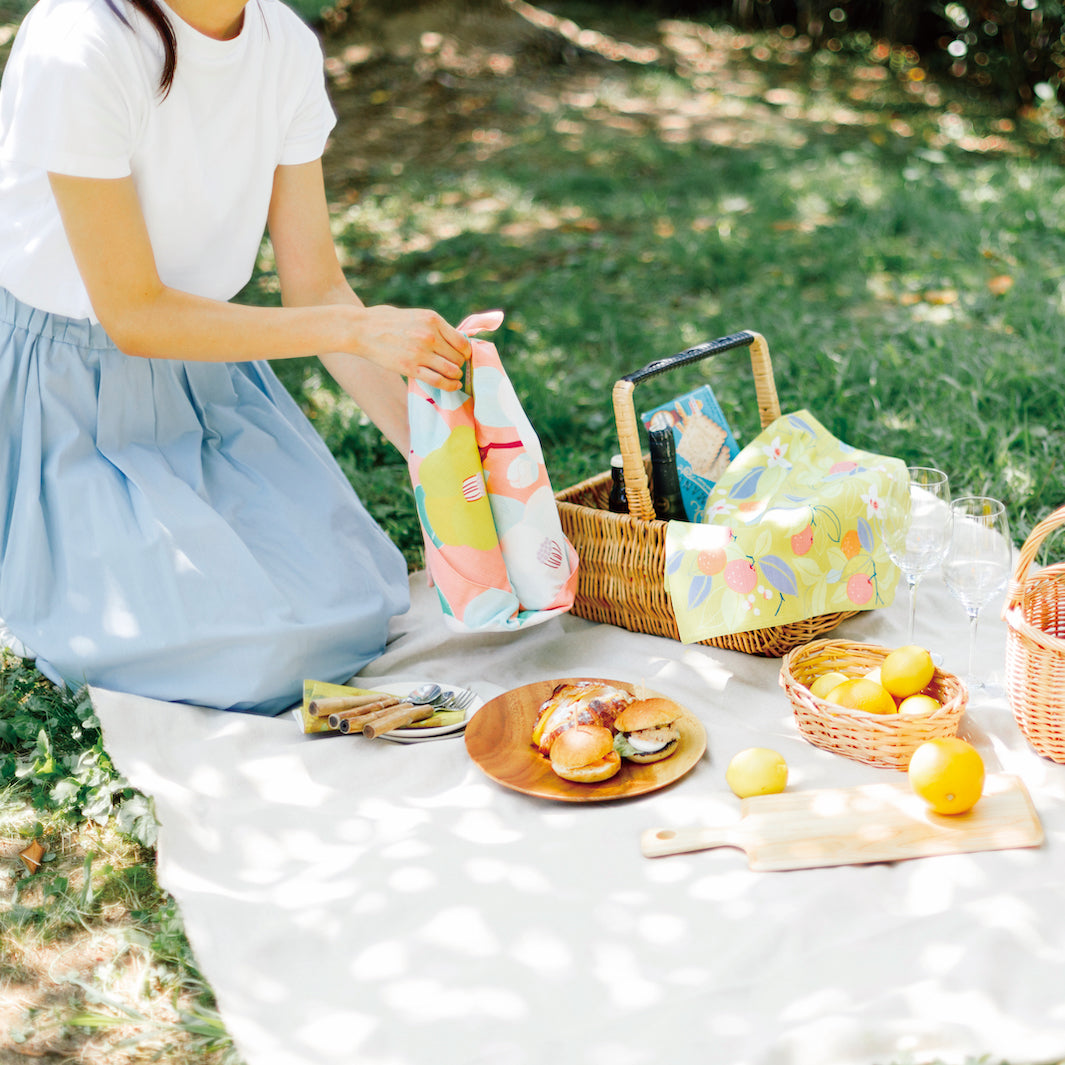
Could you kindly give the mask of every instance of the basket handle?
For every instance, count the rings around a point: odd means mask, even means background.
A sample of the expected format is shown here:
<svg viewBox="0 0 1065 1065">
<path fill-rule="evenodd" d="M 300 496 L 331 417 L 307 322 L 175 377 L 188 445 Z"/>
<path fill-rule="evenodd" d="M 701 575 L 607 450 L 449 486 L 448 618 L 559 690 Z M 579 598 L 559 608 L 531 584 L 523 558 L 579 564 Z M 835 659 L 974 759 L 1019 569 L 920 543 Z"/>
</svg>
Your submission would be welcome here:
<svg viewBox="0 0 1065 1065">
<path fill-rule="evenodd" d="M 738 347 L 749 346 L 756 393 L 762 428 L 766 427 L 781 415 L 768 346 L 763 336 L 751 331 L 743 331 L 701 344 L 671 356 L 653 361 L 616 382 L 612 392 L 614 415 L 623 462 L 625 486 L 630 516 L 644 521 L 653 520 L 655 516 L 646 469 L 642 457 L 640 432 L 633 399 L 633 392 L 638 383 L 677 367 L 688 365 Z"/>
<path fill-rule="evenodd" d="M 1014 573 L 1009 583 L 1007 600 L 1003 610 L 1003 617 L 1008 610 L 1021 606 L 1023 598 L 1027 572 L 1046 536 L 1065 524 L 1065 504 L 1051 513 L 1034 527 L 1022 547 Z"/>
</svg>

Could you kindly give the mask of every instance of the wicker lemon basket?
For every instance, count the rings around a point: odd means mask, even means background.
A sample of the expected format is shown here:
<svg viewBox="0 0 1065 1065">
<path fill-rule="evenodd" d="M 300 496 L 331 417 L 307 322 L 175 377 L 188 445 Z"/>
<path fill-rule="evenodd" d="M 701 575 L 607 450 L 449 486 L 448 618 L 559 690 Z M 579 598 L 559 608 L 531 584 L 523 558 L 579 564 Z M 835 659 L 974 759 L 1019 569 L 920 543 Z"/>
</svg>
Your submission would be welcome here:
<svg viewBox="0 0 1065 1065">
<path fill-rule="evenodd" d="M 555 494 L 563 529 L 579 555 L 578 587 L 572 612 L 582 617 L 639 632 L 680 639 L 665 583 L 665 545 L 668 522 L 656 520 L 650 492 L 648 460 L 642 455 L 640 431 L 633 401 L 634 386 L 654 376 L 738 348 L 749 347 L 762 429 L 781 416 L 767 341 L 759 334 L 744 330 L 653 362 L 619 380 L 613 387 L 613 405 L 617 434 L 624 465 L 624 478 L 629 514 L 618 514 L 608 510 L 612 476 L 608 471 Z M 842 611 L 766 628 L 708 638 L 700 643 L 762 656 L 777 657 L 831 630 L 858 611 Z"/>
<path fill-rule="evenodd" d="M 1029 570 L 1045 538 L 1065 523 L 1065 506 L 1061 506 L 1034 527 L 1022 548 L 1009 586 L 1003 617 L 1007 626 L 1006 653 L 1006 683 L 1009 703 L 1022 733 L 1039 753 L 1058 763 L 1065 763 L 1065 563 L 1049 565 L 1030 574 Z"/>
<path fill-rule="evenodd" d="M 870 765 L 905 770 L 914 751 L 925 741 L 955 735 L 968 698 L 964 682 L 954 675 L 937 669 L 925 691 L 941 704 L 939 708 L 923 714 L 900 713 L 880 714 L 843 708 L 816 697 L 808 689 L 819 675 L 835 671 L 850 677 L 861 677 L 882 664 L 890 649 L 882 646 L 831 639 L 818 639 L 789 652 L 782 661 L 779 679 L 792 704 L 796 723 L 802 735 L 814 745 Z"/>
</svg>

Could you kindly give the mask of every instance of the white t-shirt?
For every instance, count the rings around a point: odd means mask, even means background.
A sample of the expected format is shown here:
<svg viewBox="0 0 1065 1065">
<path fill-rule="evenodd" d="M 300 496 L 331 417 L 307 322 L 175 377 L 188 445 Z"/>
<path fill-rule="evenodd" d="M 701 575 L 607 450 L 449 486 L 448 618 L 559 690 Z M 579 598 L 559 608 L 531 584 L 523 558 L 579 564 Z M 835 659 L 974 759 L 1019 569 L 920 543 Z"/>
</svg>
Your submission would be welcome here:
<svg viewBox="0 0 1065 1065">
<path fill-rule="evenodd" d="M 0 89 L 0 285 L 23 302 L 54 314 L 96 320 L 64 232 L 46 172 L 98 178 L 134 177 L 162 282 L 174 288 L 223 301 L 231 298 L 249 281 L 264 232 L 275 167 L 318 159 L 336 120 L 325 90 L 322 50 L 316 36 L 282 0 L 250 0 L 239 36 L 222 42 L 200 34 L 160 2 L 177 35 L 177 72 L 168 96 L 161 98 L 158 85 L 163 53 L 158 34 L 136 10 L 118 0 L 132 27 L 123 24 L 102 0 L 39 0 L 20 25 Z"/>
</svg>

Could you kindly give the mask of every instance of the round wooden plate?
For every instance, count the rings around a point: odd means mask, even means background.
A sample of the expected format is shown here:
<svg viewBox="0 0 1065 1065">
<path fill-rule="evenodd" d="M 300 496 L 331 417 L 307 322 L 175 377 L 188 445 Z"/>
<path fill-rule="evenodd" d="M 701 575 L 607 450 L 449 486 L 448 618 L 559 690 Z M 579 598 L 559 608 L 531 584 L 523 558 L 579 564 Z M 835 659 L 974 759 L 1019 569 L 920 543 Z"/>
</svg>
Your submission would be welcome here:
<svg viewBox="0 0 1065 1065">
<path fill-rule="evenodd" d="M 606 781 L 588 784 L 572 782 L 559 777 L 552 771 L 549 761 L 531 744 L 531 736 L 540 707 L 558 685 L 574 680 L 594 680 L 633 692 L 633 686 L 624 682 L 602 678 L 565 678 L 532 683 L 504 693 L 485 703 L 470 720 L 465 731 L 466 748 L 471 757 L 489 777 L 505 787 L 530 795 L 568 802 L 601 801 L 636 796 L 662 788 L 688 773 L 701 758 L 706 748 L 706 734 L 702 723 L 685 708 L 676 725 L 681 735 L 678 748 L 672 756 L 657 763 L 637 764 L 624 760 L 618 773 Z M 660 694 L 646 691 L 648 697 Z"/>
</svg>

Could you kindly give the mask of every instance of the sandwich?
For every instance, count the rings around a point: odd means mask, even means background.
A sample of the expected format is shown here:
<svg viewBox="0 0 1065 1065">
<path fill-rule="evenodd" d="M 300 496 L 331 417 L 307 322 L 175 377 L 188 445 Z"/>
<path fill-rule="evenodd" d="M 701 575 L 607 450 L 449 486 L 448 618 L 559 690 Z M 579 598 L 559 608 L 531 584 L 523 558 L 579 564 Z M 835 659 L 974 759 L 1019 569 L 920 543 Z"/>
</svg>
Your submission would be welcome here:
<svg viewBox="0 0 1065 1065">
<path fill-rule="evenodd" d="M 596 783 L 609 779 L 619 771 L 622 759 L 614 749 L 613 734 L 608 728 L 598 725 L 577 725 L 562 732 L 554 741 L 551 747 L 550 756 L 552 770 L 563 779 L 581 783 Z"/>
<path fill-rule="evenodd" d="M 614 747 L 620 756 L 633 763 L 651 763 L 668 758 L 676 751 L 680 740 L 680 733 L 675 724 L 683 711 L 675 702 L 659 697 L 635 700 L 614 719 L 615 732 Z"/>
<path fill-rule="evenodd" d="M 629 692 L 604 682 L 593 680 L 576 680 L 559 683 L 540 707 L 530 741 L 543 754 L 549 756 L 553 743 L 562 732 L 579 725 L 597 725 L 611 730 L 616 715 L 634 700 Z"/>
</svg>

